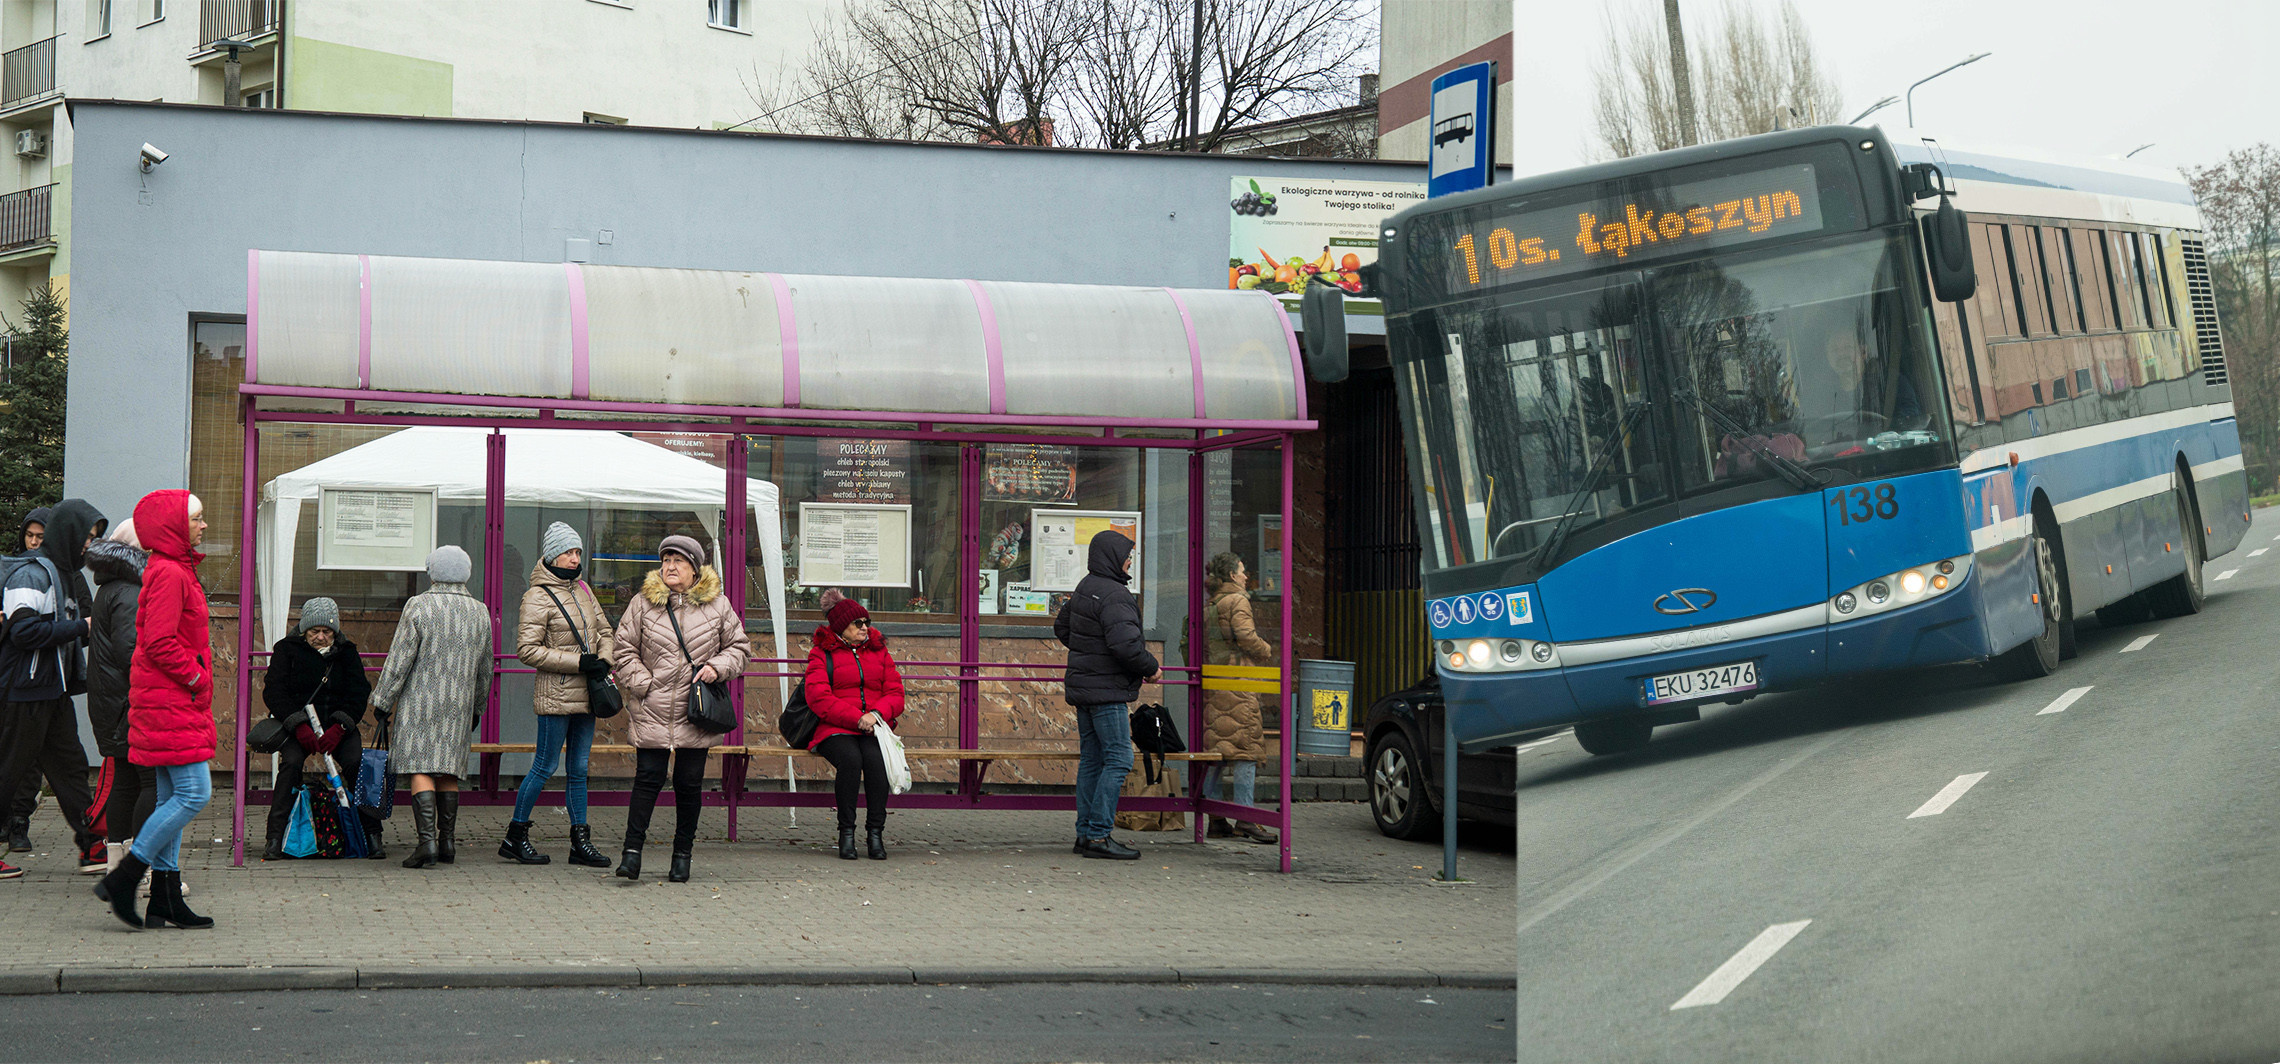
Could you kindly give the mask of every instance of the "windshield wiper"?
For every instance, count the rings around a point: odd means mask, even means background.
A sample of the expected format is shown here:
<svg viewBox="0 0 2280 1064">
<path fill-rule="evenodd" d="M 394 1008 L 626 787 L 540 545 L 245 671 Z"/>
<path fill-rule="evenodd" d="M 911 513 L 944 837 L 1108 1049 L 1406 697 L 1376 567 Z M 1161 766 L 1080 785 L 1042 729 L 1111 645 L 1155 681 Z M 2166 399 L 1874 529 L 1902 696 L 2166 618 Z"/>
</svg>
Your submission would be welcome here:
<svg viewBox="0 0 2280 1064">
<path fill-rule="evenodd" d="M 1690 385 L 1672 389 L 1674 397 L 1690 402 L 1730 438 L 1737 440 L 1783 479 L 1802 491 L 1818 491 L 1825 485 L 1804 467 L 1770 449 L 1762 439 L 1704 398 Z"/>
<path fill-rule="evenodd" d="M 1597 459 L 1579 487 L 1561 507 L 1558 519 L 1533 557 L 1532 562 L 1539 570 L 1546 567 L 1564 541 L 1575 517 L 1582 513 L 1582 507 L 1598 489 L 1599 484 L 1611 467 L 1613 458 L 1626 447 L 1632 431 L 1652 404 L 1642 400 L 1627 411 L 1611 445 Z"/>
</svg>

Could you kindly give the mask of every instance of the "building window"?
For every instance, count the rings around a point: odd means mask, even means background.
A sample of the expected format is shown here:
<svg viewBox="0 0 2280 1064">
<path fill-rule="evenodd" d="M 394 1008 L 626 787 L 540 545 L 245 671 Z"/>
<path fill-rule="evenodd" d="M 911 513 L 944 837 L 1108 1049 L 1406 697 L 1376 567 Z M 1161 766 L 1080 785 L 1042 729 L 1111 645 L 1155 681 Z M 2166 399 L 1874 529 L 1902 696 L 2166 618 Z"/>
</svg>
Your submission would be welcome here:
<svg viewBox="0 0 2280 1064">
<path fill-rule="evenodd" d="M 241 98 L 242 106 L 249 109 L 274 109 L 278 107 L 277 94 L 275 86 L 267 86 L 245 92 Z"/>
<path fill-rule="evenodd" d="M 732 29 L 742 29 L 741 20 L 742 0 L 708 0 L 708 24 L 717 27 Z"/>
<path fill-rule="evenodd" d="M 88 35 L 90 40 L 101 38 L 109 35 L 111 31 L 111 0 L 89 0 Z"/>
<path fill-rule="evenodd" d="M 583 124 L 614 126 L 627 125 L 627 118 L 606 115 L 593 112 L 583 112 Z"/>
</svg>

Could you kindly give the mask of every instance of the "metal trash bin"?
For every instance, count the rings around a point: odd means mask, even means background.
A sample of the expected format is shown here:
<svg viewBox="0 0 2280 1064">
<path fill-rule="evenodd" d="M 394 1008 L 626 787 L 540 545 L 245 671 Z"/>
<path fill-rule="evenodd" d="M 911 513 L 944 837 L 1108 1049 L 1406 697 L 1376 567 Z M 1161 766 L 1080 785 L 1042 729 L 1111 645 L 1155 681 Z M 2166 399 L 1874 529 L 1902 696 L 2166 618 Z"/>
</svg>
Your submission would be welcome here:
<svg viewBox="0 0 2280 1064">
<path fill-rule="evenodd" d="M 1353 705 L 1355 662 L 1302 659 L 1297 664 L 1297 700 L 1293 707 L 1297 733 L 1296 753 L 1348 757 L 1351 753 L 1350 733 L 1356 718 Z"/>
</svg>

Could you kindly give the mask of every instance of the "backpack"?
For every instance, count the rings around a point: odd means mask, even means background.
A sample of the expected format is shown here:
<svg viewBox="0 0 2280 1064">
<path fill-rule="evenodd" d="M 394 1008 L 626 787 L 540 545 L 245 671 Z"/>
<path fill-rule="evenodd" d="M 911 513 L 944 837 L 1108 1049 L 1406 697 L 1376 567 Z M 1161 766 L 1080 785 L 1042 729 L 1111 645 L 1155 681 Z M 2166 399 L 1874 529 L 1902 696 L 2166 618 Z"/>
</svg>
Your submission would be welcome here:
<svg viewBox="0 0 2280 1064">
<path fill-rule="evenodd" d="M 1175 723 L 1165 707 L 1159 703 L 1141 705 L 1130 713 L 1130 724 L 1134 746 L 1143 754 L 1142 761 L 1148 783 L 1155 784 L 1163 765 L 1163 755 L 1185 753 L 1187 748 L 1177 731 Z M 1154 755 L 1152 762 L 1147 755 Z"/>
<path fill-rule="evenodd" d="M 779 719 L 779 733 L 791 747 L 804 750 L 811 745 L 820 720 L 808 705 L 804 680 L 794 688 L 789 701 Z M 830 652 L 826 651 L 824 659 L 828 676 L 835 684 L 835 670 Z"/>
</svg>

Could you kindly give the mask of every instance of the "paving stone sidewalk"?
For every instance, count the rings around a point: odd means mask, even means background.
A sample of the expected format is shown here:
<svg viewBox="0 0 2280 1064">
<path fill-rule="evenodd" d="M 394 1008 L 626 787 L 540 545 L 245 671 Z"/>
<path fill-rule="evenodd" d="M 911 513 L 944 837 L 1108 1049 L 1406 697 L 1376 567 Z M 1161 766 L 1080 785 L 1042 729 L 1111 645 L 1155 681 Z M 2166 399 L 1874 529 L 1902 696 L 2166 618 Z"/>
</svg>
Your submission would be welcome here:
<svg viewBox="0 0 2280 1064">
<path fill-rule="evenodd" d="M 533 837 L 555 863 L 525 868 L 495 857 L 507 809 L 463 808 L 458 864 L 424 872 L 400 868 L 409 815 L 390 821 L 388 861 L 229 862 L 227 802 L 219 801 L 194 825 L 183 863 L 194 909 L 219 921 L 214 931 L 128 931 L 90 893 L 94 877 L 75 874 L 62 822 L 48 805 L 34 824 L 35 841 L 66 846 L 11 857 L 27 874 L 0 884 L 0 922 L 11 948 L 0 962 L 0 991 L 237 988 L 252 985 L 517 985 L 823 981 L 1236 980 L 1509 984 L 1516 967 L 1515 856 L 1495 832 L 1479 832 L 1461 855 L 1464 886 L 1437 885 L 1438 845 L 1390 841 L 1375 831 L 1365 806 L 1343 803 L 1298 805 L 1294 873 L 1276 873 L 1276 849 L 1233 839 L 1194 843 L 1191 832 L 1118 832 L 1144 855 L 1130 864 L 1076 858 L 1067 813 L 909 811 L 891 817 L 888 862 L 838 860 L 829 811 L 743 810 L 739 843 L 727 843 L 722 812 L 709 809 L 688 885 L 663 881 L 668 844 L 652 843 L 654 871 L 636 883 L 565 863 L 567 820 L 560 809 L 541 810 Z M 596 807 L 596 844 L 613 854 L 624 811 Z M 660 808 L 656 826 L 670 831 L 671 810 Z"/>
</svg>

